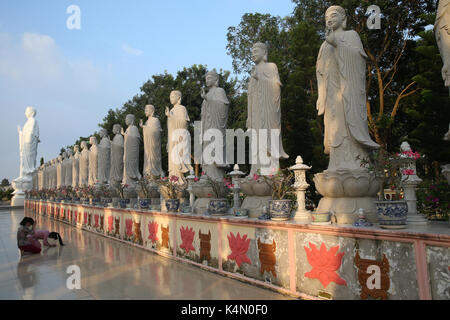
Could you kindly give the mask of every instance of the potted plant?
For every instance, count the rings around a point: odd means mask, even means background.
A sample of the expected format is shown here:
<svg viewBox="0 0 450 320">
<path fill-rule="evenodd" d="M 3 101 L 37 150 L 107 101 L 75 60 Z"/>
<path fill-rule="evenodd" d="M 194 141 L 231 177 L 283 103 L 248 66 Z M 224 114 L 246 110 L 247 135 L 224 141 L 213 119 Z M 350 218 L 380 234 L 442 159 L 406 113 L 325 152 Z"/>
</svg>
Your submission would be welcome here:
<svg viewBox="0 0 450 320">
<path fill-rule="evenodd" d="M 287 199 L 288 195 L 292 193 L 292 188 L 294 173 L 288 170 L 279 169 L 279 170 L 268 176 L 262 176 L 264 181 L 270 188 L 272 192 L 272 200 L 269 200 L 269 215 L 271 220 L 280 221 L 285 221 L 290 219 L 293 203 L 292 199 Z M 254 179 L 259 179 L 259 175 L 255 175 Z"/>
<path fill-rule="evenodd" d="M 139 207 L 142 209 L 148 209 L 150 206 L 151 202 L 152 194 L 154 191 L 154 183 L 160 178 L 156 176 L 146 175 L 144 175 L 138 182 Z"/>
<path fill-rule="evenodd" d="M 180 205 L 180 201 L 178 197 L 181 195 L 184 190 L 184 184 L 181 184 L 177 176 L 171 176 L 170 178 L 164 177 L 156 181 L 160 187 L 160 191 L 166 200 L 166 207 L 168 212 L 178 212 Z"/>
<path fill-rule="evenodd" d="M 113 200 L 112 198 L 113 198 L 114 193 L 108 185 L 103 184 L 99 186 L 99 193 L 101 197 L 100 199 L 101 203 L 104 207 L 108 207 L 112 204 Z"/>
<path fill-rule="evenodd" d="M 119 204 L 120 208 L 125 209 L 130 203 L 130 199 L 125 197 L 125 190 L 129 187 L 127 184 L 123 184 L 120 182 L 116 182 L 113 187 L 116 190 L 119 197 Z"/>
<path fill-rule="evenodd" d="M 405 165 L 405 158 L 398 153 L 393 155 L 388 153 L 385 149 L 380 149 L 371 153 L 367 159 L 361 159 L 361 166 L 366 167 L 369 171 L 373 172 L 380 181 L 379 200 L 375 202 L 378 219 L 380 227 L 388 229 L 402 229 L 406 228 L 407 222 L 408 207 L 407 202 L 403 199 L 402 186 L 402 177 L 408 176 L 408 172 L 401 172 Z"/>
<path fill-rule="evenodd" d="M 208 213 L 214 216 L 222 216 L 227 214 L 229 208 L 227 196 L 228 192 L 228 186 L 230 186 L 228 179 L 224 179 L 224 182 L 215 180 L 208 176 L 206 176 L 206 181 L 208 186 L 212 188 L 213 194 L 211 194 L 211 199 L 209 201 L 208 209 Z"/>
</svg>

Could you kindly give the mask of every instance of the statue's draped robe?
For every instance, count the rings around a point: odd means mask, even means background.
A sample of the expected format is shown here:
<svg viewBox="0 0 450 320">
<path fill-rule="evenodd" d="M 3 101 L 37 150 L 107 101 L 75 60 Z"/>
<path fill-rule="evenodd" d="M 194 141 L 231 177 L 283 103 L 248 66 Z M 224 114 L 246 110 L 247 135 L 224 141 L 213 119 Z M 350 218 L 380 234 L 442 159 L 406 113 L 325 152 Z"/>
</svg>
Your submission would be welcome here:
<svg viewBox="0 0 450 320">
<path fill-rule="evenodd" d="M 251 166 L 251 176 L 260 170 L 261 174 L 269 174 L 273 173 L 273 169 L 279 169 L 279 158 L 290 158 L 283 149 L 281 131 L 281 110 L 280 106 L 281 100 L 281 83 L 279 77 L 277 66 L 273 63 L 264 62 L 255 66 L 258 76 L 258 80 L 251 76 L 248 87 L 248 111 L 247 128 L 255 130 L 257 137 L 258 161 Z M 264 143 L 260 138 L 260 133 L 266 133 L 267 140 L 265 148 L 266 152 L 258 152 L 262 150 L 260 145 Z M 272 130 L 278 130 L 278 141 L 274 141 L 274 145 L 272 147 L 271 136 Z M 261 162 L 260 153 L 269 158 L 269 163 Z M 262 129 L 268 130 L 265 132 L 260 130 Z"/>
<path fill-rule="evenodd" d="M 72 186 L 73 188 L 78 187 L 79 183 L 80 164 L 80 160 L 81 154 L 80 152 L 76 152 L 73 156 L 72 161 Z"/>
<path fill-rule="evenodd" d="M 57 163 L 53 163 L 51 167 L 51 189 L 56 189 L 57 185 Z"/>
<path fill-rule="evenodd" d="M 72 168 L 73 156 L 70 157 L 64 160 L 63 164 L 65 168 L 65 186 L 68 187 L 72 185 Z"/>
<path fill-rule="evenodd" d="M 57 188 L 63 187 L 65 182 L 65 168 L 63 162 L 65 160 L 60 160 L 62 161 L 58 161 L 56 168 L 57 176 Z"/>
<path fill-rule="evenodd" d="M 444 65 L 442 71 L 442 75 L 445 82 L 445 86 L 450 87 L 450 0 L 439 0 L 439 4 L 438 9 L 435 26 L 434 28 L 437 42 L 441 55 Z"/>
<path fill-rule="evenodd" d="M 136 181 L 142 177 L 139 171 L 139 150 L 140 136 L 138 128 L 134 125 L 130 125 L 127 129 L 125 133 L 124 140 L 124 163 L 123 184 L 131 186 L 135 186 Z"/>
<path fill-rule="evenodd" d="M 161 134 L 162 128 L 159 119 L 155 117 L 150 117 L 147 121 L 143 128 L 144 152 L 144 175 L 159 176 L 165 175 L 162 169 L 161 158 Z"/>
<path fill-rule="evenodd" d="M 89 170 L 88 185 L 90 186 L 94 186 L 98 181 L 98 148 L 96 144 L 93 144 L 90 149 L 89 152 Z"/>
<path fill-rule="evenodd" d="M 361 158 L 367 158 L 368 149 L 375 149 L 379 147 L 371 138 L 368 131 L 365 84 L 366 80 L 365 73 L 366 67 L 365 60 L 366 56 L 360 39 L 356 31 L 346 31 L 335 36 L 338 44 L 336 48 L 325 41 L 322 45 L 319 53 L 317 65 L 318 91 L 319 95 L 317 106 L 320 115 L 324 114 L 325 128 L 324 141 L 325 153 L 330 154 L 329 171 L 346 170 L 361 170 Z"/>
<path fill-rule="evenodd" d="M 79 186 L 82 187 L 88 186 L 89 178 L 89 151 L 86 147 L 86 149 L 82 150 L 79 162 Z"/>
<path fill-rule="evenodd" d="M 103 137 L 98 146 L 98 181 L 102 184 L 107 184 L 109 180 L 110 173 L 111 157 L 111 142 L 109 138 L 107 137 Z"/>
<path fill-rule="evenodd" d="M 122 181 L 123 177 L 123 170 L 124 164 L 123 166 L 124 154 L 124 140 L 122 134 L 116 134 L 111 143 L 111 156 L 110 179 L 110 183 L 113 184 Z"/>
<path fill-rule="evenodd" d="M 201 116 L 202 122 L 202 131 L 204 135 L 208 129 L 218 129 L 222 133 L 223 157 L 218 165 L 226 165 L 226 134 L 229 106 L 229 101 L 223 88 L 213 87 L 208 92 L 205 99 L 202 104 Z M 212 178 L 218 179 L 221 175 L 215 165 L 202 164 L 202 168 L 205 173 Z M 205 150 L 211 142 L 203 142 L 203 149 Z"/>
<path fill-rule="evenodd" d="M 32 174 L 36 167 L 36 162 L 37 150 L 39 138 L 39 128 L 37 122 L 34 118 L 29 118 L 22 129 L 21 134 L 19 137 L 20 147 L 20 178 L 24 175 Z"/>
<path fill-rule="evenodd" d="M 170 110 L 170 114 L 168 118 L 168 152 L 169 176 L 176 176 L 184 180 L 184 174 L 192 170 L 192 166 L 190 164 L 190 142 L 189 133 L 187 130 L 188 123 L 190 120 L 185 107 L 181 105 L 177 105 Z M 174 134 L 177 129 L 183 129 L 177 132 L 178 140 Z"/>
</svg>

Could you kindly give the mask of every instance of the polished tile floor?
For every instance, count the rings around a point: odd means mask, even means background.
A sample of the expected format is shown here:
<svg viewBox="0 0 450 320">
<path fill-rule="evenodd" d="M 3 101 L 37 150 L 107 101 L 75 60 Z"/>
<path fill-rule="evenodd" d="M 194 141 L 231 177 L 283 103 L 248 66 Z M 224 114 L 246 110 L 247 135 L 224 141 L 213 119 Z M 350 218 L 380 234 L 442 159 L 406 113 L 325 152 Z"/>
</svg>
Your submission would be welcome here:
<svg viewBox="0 0 450 320">
<path fill-rule="evenodd" d="M 0 299 L 6 300 L 27 299 L 150 299 L 154 300 L 171 299 L 192 299 L 196 300 L 207 299 L 232 299 L 259 300 L 290 299 L 288 297 L 235 280 L 201 270 L 197 268 L 164 258 L 146 251 L 106 238 L 42 217 L 38 217 L 38 229 L 46 229 L 61 233 L 66 246 L 44 249 L 41 255 L 26 256 L 21 258 L 17 246 L 16 234 L 19 223 L 25 215 L 23 210 L 16 211 L 0 211 Z M 69 290 L 66 285 L 68 277 L 67 268 L 72 265 L 80 266 L 81 273 L 81 290 Z"/>
</svg>

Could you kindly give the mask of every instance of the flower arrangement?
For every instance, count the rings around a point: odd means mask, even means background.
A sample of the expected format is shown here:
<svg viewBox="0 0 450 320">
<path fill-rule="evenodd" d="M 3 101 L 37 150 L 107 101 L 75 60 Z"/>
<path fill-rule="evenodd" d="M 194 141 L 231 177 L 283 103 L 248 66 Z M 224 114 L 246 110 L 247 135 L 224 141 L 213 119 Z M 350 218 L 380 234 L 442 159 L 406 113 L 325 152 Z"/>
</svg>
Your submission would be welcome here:
<svg viewBox="0 0 450 320">
<path fill-rule="evenodd" d="M 125 190 L 130 186 L 126 184 L 122 184 L 121 182 L 115 182 L 113 185 L 113 189 L 117 192 L 118 196 L 122 199 L 125 199 Z"/>
<path fill-rule="evenodd" d="M 139 186 L 139 191 L 140 195 L 144 195 L 140 198 L 144 198 L 147 199 L 151 198 L 152 188 L 152 184 L 156 183 L 159 179 L 159 177 L 158 176 L 148 175 L 144 175 L 142 178 L 137 181 Z"/>
<path fill-rule="evenodd" d="M 448 220 L 450 213 L 450 187 L 445 179 L 437 181 L 425 181 L 419 186 L 417 190 L 418 208 L 420 212 L 426 215 L 429 219 L 434 220 Z"/>
<path fill-rule="evenodd" d="M 282 200 L 286 199 L 288 195 L 292 193 L 293 189 L 293 183 L 294 173 L 286 169 L 279 169 L 277 170 L 273 170 L 271 175 L 265 176 L 261 176 L 257 174 L 254 175 L 254 180 L 257 181 L 262 177 L 265 183 L 269 186 L 272 191 L 272 200 Z"/>
<path fill-rule="evenodd" d="M 211 187 L 213 194 L 208 194 L 208 196 L 212 198 L 213 197 L 216 199 L 220 199 L 226 197 L 228 193 L 226 187 L 225 189 L 225 184 L 229 190 L 230 188 L 231 190 L 231 184 L 228 179 L 224 178 L 224 181 L 217 181 L 206 175 L 206 182 L 209 187 Z"/>
<path fill-rule="evenodd" d="M 183 192 L 184 190 L 184 184 L 180 183 L 180 179 L 176 176 L 171 176 L 170 178 L 166 177 L 163 177 L 155 181 L 160 187 L 160 191 L 166 199 L 177 199 L 179 194 Z"/>
<path fill-rule="evenodd" d="M 79 194 L 81 198 L 88 198 L 92 199 L 95 198 L 95 191 L 94 187 L 90 186 L 84 186 L 78 188 L 78 194 Z"/>
<path fill-rule="evenodd" d="M 116 193 L 115 194 L 114 190 L 106 185 L 102 184 L 103 185 L 99 185 L 98 189 L 98 193 L 100 196 L 100 197 L 109 199 L 114 197 Z"/>
</svg>

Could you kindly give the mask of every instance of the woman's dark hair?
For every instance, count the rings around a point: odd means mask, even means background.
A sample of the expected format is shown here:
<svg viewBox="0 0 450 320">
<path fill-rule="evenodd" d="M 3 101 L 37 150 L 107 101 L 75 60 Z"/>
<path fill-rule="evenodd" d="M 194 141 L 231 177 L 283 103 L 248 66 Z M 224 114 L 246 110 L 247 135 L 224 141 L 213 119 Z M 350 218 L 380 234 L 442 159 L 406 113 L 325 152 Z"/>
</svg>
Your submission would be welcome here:
<svg viewBox="0 0 450 320">
<path fill-rule="evenodd" d="M 55 232 L 51 232 L 48 237 L 56 240 L 59 240 L 60 245 L 63 246 L 64 246 L 62 239 L 59 233 Z"/>
<path fill-rule="evenodd" d="M 20 223 L 21 226 L 25 226 L 27 223 L 31 223 L 29 224 L 34 225 L 35 221 L 31 218 L 29 217 L 25 217 Z"/>
</svg>

